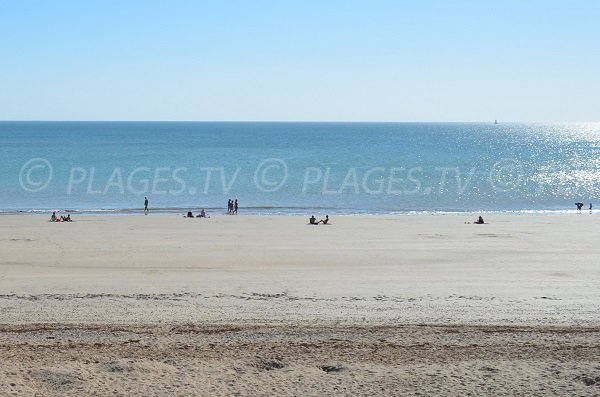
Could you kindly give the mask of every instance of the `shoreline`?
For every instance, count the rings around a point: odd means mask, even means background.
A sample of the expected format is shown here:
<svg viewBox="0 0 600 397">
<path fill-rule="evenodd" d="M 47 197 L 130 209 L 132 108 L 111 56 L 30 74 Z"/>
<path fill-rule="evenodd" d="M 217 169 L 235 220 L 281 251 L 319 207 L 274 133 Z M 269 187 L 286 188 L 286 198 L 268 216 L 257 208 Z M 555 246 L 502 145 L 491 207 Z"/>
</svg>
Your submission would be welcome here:
<svg viewBox="0 0 600 397">
<path fill-rule="evenodd" d="M 411 210 L 403 211 L 359 212 L 337 212 L 333 208 L 321 209 L 308 209 L 302 212 L 264 212 L 249 210 L 241 207 L 237 216 L 264 217 L 308 217 L 312 214 L 328 214 L 338 217 L 356 217 L 360 216 L 369 217 L 438 216 L 456 216 L 482 214 L 492 216 L 553 216 L 576 215 L 598 215 L 600 211 L 595 211 L 584 208 L 581 212 L 573 209 L 541 209 L 489 210 L 474 210 L 454 211 L 432 210 L 415 211 Z M 144 214 L 143 209 L 131 209 L 107 208 L 105 209 L 85 209 L 51 210 L 40 209 L 16 210 L 8 209 L 0 210 L 0 218 L 15 216 L 50 216 L 54 211 L 59 215 L 72 214 L 85 217 L 112 216 L 136 217 Z M 203 209 L 202 207 L 152 209 L 148 216 L 182 216 L 191 210 L 195 215 Z M 213 208 L 203 207 L 211 217 L 231 216 L 222 208 Z"/>
</svg>

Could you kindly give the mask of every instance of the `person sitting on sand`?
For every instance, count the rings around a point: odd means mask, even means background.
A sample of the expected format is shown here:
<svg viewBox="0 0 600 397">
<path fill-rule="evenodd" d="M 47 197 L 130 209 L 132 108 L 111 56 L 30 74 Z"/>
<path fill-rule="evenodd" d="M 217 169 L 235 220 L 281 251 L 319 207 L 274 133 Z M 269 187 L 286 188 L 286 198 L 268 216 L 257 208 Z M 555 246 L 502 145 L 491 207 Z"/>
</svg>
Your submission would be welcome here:
<svg viewBox="0 0 600 397">
<path fill-rule="evenodd" d="M 473 223 L 476 224 L 484 224 L 484 220 L 483 220 L 482 216 L 479 216 L 477 220 Z"/>
<path fill-rule="evenodd" d="M 329 218 L 327 214 L 324 220 L 323 219 L 318 222 L 319 223 L 324 223 L 322 224 L 327 225 L 329 220 Z"/>
<path fill-rule="evenodd" d="M 205 210 L 206 209 L 202 209 L 199 215 L 196 216 L 199 218 L 207 218 L 207 216 Z"/>
<path fill-rule="evenodd" d="M 70 216 L 70 214 L 69 214 L 65 217 L 65 221 L 68 222 L 72 222 L 72 220 Z"/>
<path fill-rule="evenodd" d="M 309 217 L 309 223 L 312 225 L 318 225 L 318 223 L 315 218 L 313 214 L 310 219 Z"/>
<path fill-rule="evenodd" d="M 194 217 L 192 213 L 192 211 L 188 211 L 187 214 L 188 215 L 185 217 L 189 218 L 193 218 Z"/>
<path fill-rule="evenodd" d="M 56 214 L 57 213 L 53 212 L 50 220 L 52 222 L 56 222 L 57 220 Z"/>
</svg>

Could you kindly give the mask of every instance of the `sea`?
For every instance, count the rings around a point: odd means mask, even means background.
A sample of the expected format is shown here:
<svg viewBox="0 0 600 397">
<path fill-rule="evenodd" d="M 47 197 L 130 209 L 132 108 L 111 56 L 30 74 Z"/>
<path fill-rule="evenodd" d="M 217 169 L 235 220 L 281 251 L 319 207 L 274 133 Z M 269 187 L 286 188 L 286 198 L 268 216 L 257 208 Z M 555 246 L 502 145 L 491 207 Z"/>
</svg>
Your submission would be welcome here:
<svg viewBox="0 0 600 397">
<path fill-rule="evenodd" d="M 228 200 L 238 200 L 239 215 L 287 215 L 440 214 L 469 212 L 521 214 L 573 212 L 576 202 L 584 203 L 584 210 L 600 199 L 600 123 L 530 124 L 504 123 L 422 123 L 268 122 L 18 122 L 0 121 L 0 214 L 35 214 L 53 211 L 101 215 L 142 214 L 144 199 L 148 197 L 151 214 L 179 214 L 204 208 L 210 215 L 226 214 Z"/>
</svg>

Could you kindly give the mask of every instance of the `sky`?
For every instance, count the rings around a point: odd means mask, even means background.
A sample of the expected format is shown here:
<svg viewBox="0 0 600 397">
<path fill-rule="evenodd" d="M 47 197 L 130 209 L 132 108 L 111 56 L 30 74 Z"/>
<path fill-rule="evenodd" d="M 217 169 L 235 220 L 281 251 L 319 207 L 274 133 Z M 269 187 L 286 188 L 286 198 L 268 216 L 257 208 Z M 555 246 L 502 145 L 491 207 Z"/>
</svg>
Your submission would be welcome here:
<svg viewBox="0 0 600 397">
<path fill-rule="evenodd" d="M 268 1 L 63 1 L 21 0 L 0 2 L 0 120 L 161 120 L 284 121 L 453 121 L 592 122 L 600 119 L 600 1 L 511 0 L 499 1 L 469 0 L 369 1 L 338 0 Z"/>
</svg>

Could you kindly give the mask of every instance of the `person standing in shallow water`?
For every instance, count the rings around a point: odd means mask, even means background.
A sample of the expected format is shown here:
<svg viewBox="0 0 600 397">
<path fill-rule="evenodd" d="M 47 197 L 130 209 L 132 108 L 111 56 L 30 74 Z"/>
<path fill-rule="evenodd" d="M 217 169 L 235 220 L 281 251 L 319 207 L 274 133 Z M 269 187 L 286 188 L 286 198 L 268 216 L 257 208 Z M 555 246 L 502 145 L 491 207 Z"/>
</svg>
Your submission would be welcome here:
<svg viewBox="0 0 600 397">
<path fill-rule="evenodd" d="M 148 206 L 149 202 L 147 197 L 145 197 L 144 204 L 144 214 L 147 215 L 149 211 Z"/>
</svg>

